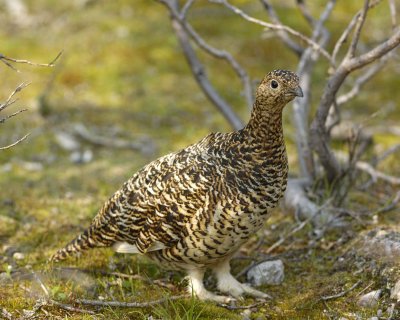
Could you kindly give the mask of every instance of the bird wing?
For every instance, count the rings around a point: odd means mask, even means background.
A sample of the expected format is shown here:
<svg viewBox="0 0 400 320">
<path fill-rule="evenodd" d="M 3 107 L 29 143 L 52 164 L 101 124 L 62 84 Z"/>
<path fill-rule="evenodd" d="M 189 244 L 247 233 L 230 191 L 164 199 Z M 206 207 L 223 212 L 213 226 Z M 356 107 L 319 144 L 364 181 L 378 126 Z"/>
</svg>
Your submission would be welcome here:
<svg viewBox="0 0 400 320">
<path fill-rule="evenodd" d="M 204 214 L 204 206 L 209 193 L 213 186 L 213 181 L 219 174 L 218 158 L 209 153 L 209 147 L 215 138 L 215 134 L 211 134 L 198 143 L 190 146 L 178 152 L 166 155 L 152 162 L 139 171 L 129 180 L 124 184 L 123 188 L 114 195 L 95 220 L 103 225 L 107 224 L 108 228 L 114 230 L 114 236 L 117 241 L 114 245 L 114 249 L 118 252 L 137 253 L 143 253 L 156 250 L 160 250 L 172 246 L 188 233 L 186 226 L 194 216 Z"/>
</svg>

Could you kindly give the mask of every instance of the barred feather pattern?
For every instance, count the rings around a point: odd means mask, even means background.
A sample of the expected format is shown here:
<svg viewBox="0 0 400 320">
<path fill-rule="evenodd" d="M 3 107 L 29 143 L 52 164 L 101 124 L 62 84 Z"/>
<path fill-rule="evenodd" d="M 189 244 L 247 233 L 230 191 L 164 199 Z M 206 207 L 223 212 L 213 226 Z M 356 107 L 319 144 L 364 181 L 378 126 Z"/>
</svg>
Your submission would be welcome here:
<svg viewBox="0 0 400 320">
<path fill-rule="evenodd" d="M 60 250 L 51 258 L 55 262 L 94 247 L 107 247 L 123 242 L 137 248 L 138 253 L 142 253 L 159 262 L 166 267 L 176 269 L 206 268 L 233 254 L 253 234 L 263 226 L 270 208 L 275 207 L 284 193 L 287 181 L 288 165 L 282 127 L 282 111 L 285 105 L 295 97 L 300 95 L 298 78 L 292 71 L 276 70 L 269 73 L 263 80 L 257 90 L 256 99 L 249 122 L 242 130 L 228 133 L 212 133 L 197 143 L 177 152 L 166 155 L 148 164 L 135 174 L 104 204 L 88 229 L 64 248 Z M 273 80 L 278 83 L 278 87 L 274 88 Z"/>
</svg>

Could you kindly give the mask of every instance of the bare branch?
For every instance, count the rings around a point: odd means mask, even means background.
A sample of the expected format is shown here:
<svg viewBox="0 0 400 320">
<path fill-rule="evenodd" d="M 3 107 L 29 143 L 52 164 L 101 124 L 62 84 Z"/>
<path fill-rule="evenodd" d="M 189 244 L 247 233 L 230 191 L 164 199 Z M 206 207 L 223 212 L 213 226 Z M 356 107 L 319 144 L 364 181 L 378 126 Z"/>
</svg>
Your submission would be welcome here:
<svg viewBox="0 0 400 320">
<path fill-rule="evenodd" d="M 356 79 L 354 84 L 351 90 L 346 93 L 339 96 L 336 101 L 337 105 L 339 106 L 346 103 L 358 95 L 362 87 L 366 83 L 375 75 L 380 71 L 381 71 L 384 66 L 387 62 L 392 56 L 391 52 L 378 59 L 380 60 L 370 67 L 361 75 Z"/>
<path fill-rule="evenodd" d="M 304 18 L 309 24 L 309 25 L 313 27 L 316 21 L 315 20 L 310 13 L 307 6 L 306 5 L 304 0 L 296 0 L 296 3 L 300 11 Z"/>
<path fill-rule="evenodd" d="M 337 41 L 333 50 L 332 56 L 333 64 L 336 65 L 336 58 L 338 53 L 345 42 L 346 42 L 351 31 L 354 27 L 356 23 L 361 12 L 358 12 L 352 19 Z"/>
<path fill-rule="evenodd" d="M 198 58 L 190 42 L 187 32 L 182 25 L 177 15 L 177 4 L 176 0 L 158 0 L 167 7 L 170 12 L 172 21 L 172 26 L 177 36 L 188 63 L 195 78 L 201 88 L 208 98 L 224 116 L 232 126 L 234 128 L 238 130 L 243 127 L 243 123 L 234 112 L 231 107 L 218 93 L 211 84 L 206 74 L 204 67 Z"/>
<path fill-rule="evenodd" d="M 359 20 L 362 14 L 364 9 L 361 9 L 354 15 L 352 19 L 339 38 L 335 45 L 332 55 L 332 59 L 334 63 L 335 66 L 336 63 L 336 57 L 344 43 L 346 42 L 351 31 L 352 31 L 356 24 Z M 373 0 L 369 5 L 368 9 L 370 9 L 374 7 L 379 4 L 382 0 Z"/>
<path fill-rule="evenodd" d="M 54 305 L 62 309 L 73 312 L 81 313 L 85 313 L 93 315 L 97 314 L 96 313 L 90 310 L 74 307 L 71 305 L 63 303 L 61 303 L 52 299 L 49 300 L 50 305 Z"/>
<path fill-rule="evenodd" d="M 314 177 L 315 173 L 313 156 L 312 155 L 309 144 L 308 129 L 308 123 L 311 94 L 311 75 L 314 65 L 318 58 L 318 52 L 314 51 L 310 48 L 307 48 L 302 55 L 298 66 L 297 73 L 300 78 L 300 84 L 305 95 L 302 99 L 297 99 L 294 101 L 293 108 L 294 112 L 293 115 L 296 128 L 296 142 L 298 153 L 299 163 L 302 176 L 310 180 Z M 335 0 L 332 0 L 327 3 L 323 12 L 322 12 L 318 21 L 314 22 L 314 28 L 312 38 L 313 41 L 317 41 L 320 37 L 319 44 L 323 47 L 325 47 L 329 38 L 329 34 L 323 26 L 330 15 L 335 4 Z"/>
<path fill-rule="evenodd" d="M 0 123 L 4 123 L 7 120 L 25 111 L 27 111 L 27 109 L 22 109 L 20 110 L 15 112 L 5 117 L 0 119 Z"/>
<path fill-rule="evenodd" d="M 400 151 L 400 143 L 392 146 L 388 149 L 381 153 L 379 157 L 375 160 L 374 165 L 375 165 L 382 161 L 392 154 L 396 152 Z"/>
<path fill-rule="evenodd" d="M 5 109 L 9 106 L 16 102 L 17 100 L 18 99 L 12 100 L 13 96 L 22 90 L 23 89 L 30 85 L 30 83 L 22 83 L 16 87 L 13 92 L 12 92 L 4 103 L 0 104 L 0 111 L 4 110 Z"/>
<path fill-rule="evenodd" d="M 396 4 L 394 0 L 389 0 L 389 5 L 391 17 L 392 26 L 393 30 L 397 25 L 396 12 Z"/>
<path fill-rule="evenodd" d="M 170 9 L 171 15 L 178 21 L 188 34 L 195 43 L 202 49 L 209 54 L 219 59 L 222 59 L 228 62 L 239 77 L 241 81 L 244 88 L 244 93 L 248 107 L 251 109 L 254 101 L 252 91 L 251 81 L 247 73 L 244 69 L 233 57 L 229 52 L 215 48 L 208 44 L 192 27 L 185 19 L 188 10 L 192 2 L 193 1 L 188 1 L 185 5 L 180 14 L 178 14 L 177 10 Z M 162 0 L 160 0 L 160 2 L 165 2 Z"/>
<path fill-rule="evenodd" d="M 383 207 L 379 208 L 375 213 L 375 214 L 379 214 L 388 212 L 396 208 L 398 203 L 400 202 L 400 191 L 398 191 L 389 203 Z"/>
<path fill-rule="evenodd" d="M 328 296 L 325 296 L 321 297 L 321 300 L 325 301 L 342 297 L 348 293 L 353 290 L 361 284 L 363 282 L 360 280 L 358 281 L 348 289 L 345 290 L 337 294 L 332 295 Z"/>
<path fill-rule="evenodd" d="M 36 63 L 28 60 L 22 59 L 17 59 L 8 57 L 0 53 L 0 60 L 4 63 L 9 67 L 18 72 L 20 72 L 9 62 L 21 64 L 26 64 L 34 66 L 47 67 L 52 67 L 56 64 L 55 63 L 59 58 L 62 55 L 63 51 L 60 51 L 54 59 L 49 63 Z"/>
<path fill-rule="evenodd" d="M 30 134 L 29 132 L 28 134 L 27 134 L 13 143 L 9 145 L 1 147 L 0 146 L 0 150 L 5 150 L 11 148 L 25 140 Z"/>
<path fill-rule="evenodd" d="M 359 56 L 346 61 L 344 61 L 343 65 L 347 72 L 351 72 L 373 62 L 386 54 L 395 48 L 400 44 L 400 28 L 397 28 L 392 36 L 387 40 L 368 52 L 363 54 Z"/>
<path fill-rule="evenodd" d="M 332 63 L 332 59 L 328 52 L 324 49 L 317 43 L 311 39 L 299 32 L 285 25 L 280 25 L 268 23 L 250 16 L 241 10 L 237 7 L 231 4 L 226 0 L 208 0 L 211 2 L 223 5 L 236 14 L 240 16 L 244 19 L 248 21 L 264 27 L 265 28 L 273 30 L 278 30 L 276 31 L 282 30 L 294 36 L 299 38 L 304 41 L 315 50 L 318 51 L 327 59 Z"/>
<path fill-rule="evenodd" d="M 329 138 L 325 126 L 327 117 L 331 106 L 339 89 L 350 72 L 363 67 L 368 64 L 373 62 L 388 53 L 400 44 L 400 27 L 390 38 L 365 54 L 349 59 L 345 58 L 341 64 L 327 82 L 315 117 L 311 126 L 311 137 L 310 142 L 313 148 L 317 153 L 327 175 L 329 182 L 340 176 L 341 170 L 338 162 L 329 146 Z"/>
<path fill-rule="evenodd" d="M 188 11 L 191 7 L 195 1 L 196 0 L 188 0 L 184 5 L 182 8 L 180 15 L 181 15 L 182 20 L 185 19 L 186 19 L 187 13 Z"/>
<path fill-rule="evenodd" d="M 288 33 L 282 30 L 278 30 L 277 35 L 281 38 L 282 42 L 298 56 L 300 57 L 304 51 L 304 48 L 294 41 L 289 37 Z M 282 25 L 282 23 L 279 18 L 271 3 L 267 0 L 261 0 L 261 2 L 266 10 L 267 10 L 269 16 L 272 22 L 277 25 Z"/>
<path fill-rule="evenodd" d="M 362 28 L 366 19 L 367 13 L 369 9 L 369 1 L 371 0 L 365 0 L 363 9 L 362 10 L 360 15 L 358 16 L 357 21 L 355 28 L 354 34 L 345 59 L 350 59 L 354 57 L 355 56 L 355 52 L 360 36 Z"/>
<path fill-rule="evenodd" d="M 229 305 L 225 304 L 220 304 L 222 303 L 216 304 L 219 306 L 225 308 L 229 310 L 239 310 L 252 309 L 260 306 L 265 304 L 266 302 L 267 301 L 262 301 L 250 305 L 242 306 Z M 268 297 L 271 299 L 272 299 L 272 297 Z"/>
<path fill-rule="evenodd" d="M 393 185 L 400 185 L 400 178 L 389 175 L 386 174 L 379 171 L 374 168 L 369 163 L 361 161 L 356 162 L 356 168 L 363 171 L 367 172 L 371 177 L 374 182 L 375 182 L 379 179 L 383 180 Z"/>
<path fill-rule="evenodd" d="M 80 304 L 87 305 L 105 307 L 113 307 L 136 308 L 143 308 L 152 306 L 160 304 L 165 302 L 177 300 L 182 299 L 189 297 L 189 296 L 190 295 L 186 294 L 185 295 L 181 295 L 168 297 L 151 301 L 143 302 L 134 302 L 112 301 L 93 300 L 83 299 L 79 299 L 75 300 L 75 302 Z"/>
</svg>

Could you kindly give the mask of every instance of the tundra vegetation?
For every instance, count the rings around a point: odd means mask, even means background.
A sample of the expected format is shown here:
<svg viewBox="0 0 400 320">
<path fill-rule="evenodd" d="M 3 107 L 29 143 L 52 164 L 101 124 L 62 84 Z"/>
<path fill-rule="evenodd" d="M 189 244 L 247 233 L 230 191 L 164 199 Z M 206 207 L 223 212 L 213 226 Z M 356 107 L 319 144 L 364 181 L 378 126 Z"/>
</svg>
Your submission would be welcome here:
<svg viewBox="0 0 400 320">
<path fill-rule="evenodd" d="M 55 3 L 49 0 L 4 0 L 0 5 L 1 31 L 0 70 L 4 78 L 0 91 L 0 222 L 0 318 L 45 319 L 314 319 L 396 319 L 400 314 L 395 284 L 400 278 L 400 191 L 399 61 L 396 49 L 400 41 L 399 6 L 395 1 L 258 1 L 238 0 L 182 1 L 170 0 L 148 1 L 75 1 Z M 245 245 L 232 263 L 233 271 L 243 282 L 250 267 L 260 261 L 281 259 L 285 267 L 285 278 L 281 285 L 266 285 L 259 288 L 272 296 L 272 300 L 258 301 L 248 298 L 229 307 L 201 302 L 184 295 L 185 281 L 181 274 L 163 269 L 143 257 L 117 254 L 105 249 L 92 250 L 79 259 L 52 266 L 46 262 L 54 252 L 87 226 L 103 202 L 138 169 L 152 159 L 197 141 L 211 131 L 227 131 L 241 126 L 249 116 L 255 86 L 267 71 L 278 68 L 293 70 L 299 74 L 305 96 L 284 110 L 284 123 L 290 170 L 289 189 L 281 207 L 273 210 L 264 228 Z M 361 296 L 381 289 L 377 303 L 358 303 Z M 216 289 L 210 276 L 205 284 Z"/>
</svg>

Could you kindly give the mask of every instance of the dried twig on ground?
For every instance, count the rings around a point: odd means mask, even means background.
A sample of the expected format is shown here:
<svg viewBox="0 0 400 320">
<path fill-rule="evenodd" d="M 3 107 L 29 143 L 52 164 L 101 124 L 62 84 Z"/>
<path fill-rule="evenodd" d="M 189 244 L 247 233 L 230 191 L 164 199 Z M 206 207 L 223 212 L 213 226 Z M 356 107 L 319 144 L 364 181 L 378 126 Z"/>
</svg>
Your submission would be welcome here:
<svg viewBox="0 0 400 320">
<path fill-rule="evenodd" d="M 73 133 L 81 139 L 94 145 L 112 148 L 138 150 L 145 154 L 154 154 L 155 147 L 152 141 L 133 141 L 107 137 L 98 135 L 93 133 L 89 130 L 82 124 L 75 124 L 73 128 Z"/>
<path fill-rule="evenodd" d="M 250 305 L 242 306 L 230 305 L 224 304 L 220 304 L 222 303 L 216 304 L 219 306 L 225 308 L 229 310 L 239 310 L 250 309 L 255 308 L 260 306 L 265 305 L 266 301 L 261 301 Z"/>
<path fill-rule="evenodd" d="M 48 306 L 52 306 L 53 305 L 68 311 L 80 313 L 84 313 L 93 315 L 96 314 L 96 313 L 90 310 L 79 308 L 73 306 L 69 304 L 61 303 L 52 299 L 51 299 L 47 302 L 49 303 Z"/>
<path fill-rule="evenodd" d="M 180 295 L 167 297 L 155 300 L 143 302 L 134 302 L 112 301 L 93 300 L 85 299 L 79 299 L 75 300 L 75 302 L 80 304 L 87 305 L 105 307 L 113 307 L 136 308 L 142 308 L 149 307 L 155 305 L 164 303 L 170 301 L 186 298 L 190 296 L 187 294 L 183 294 L 185 295 Z"/>
<path fill-rule="evenodd" d="M 360 280 L 358 281 L 348 289 L 341 292 L 340 293 L 328 296 L 323 296 L 322 295 L 321 300 L 326 301 L 342 297 L 348 293 L 353 290 L 361 284 L 363 282 Z"/>
</svg>

